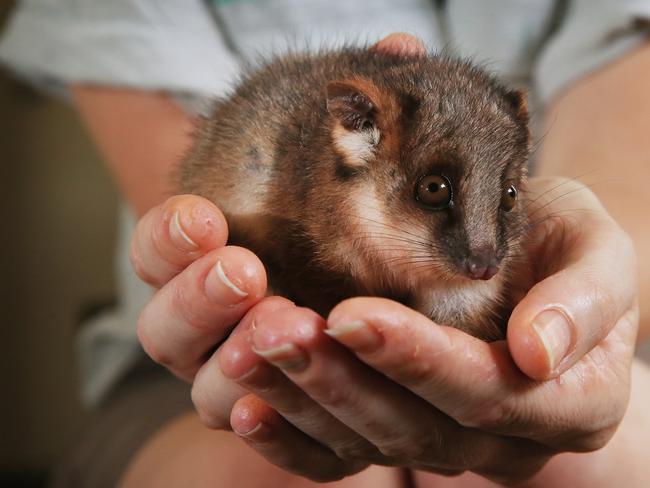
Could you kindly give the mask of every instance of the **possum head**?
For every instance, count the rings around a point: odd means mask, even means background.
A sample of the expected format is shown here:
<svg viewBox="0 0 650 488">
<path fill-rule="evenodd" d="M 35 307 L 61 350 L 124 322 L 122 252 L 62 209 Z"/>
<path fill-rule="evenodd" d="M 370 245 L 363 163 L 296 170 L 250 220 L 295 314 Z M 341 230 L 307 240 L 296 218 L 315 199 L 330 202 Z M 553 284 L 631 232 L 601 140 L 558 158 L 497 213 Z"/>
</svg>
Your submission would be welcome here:
<svg viewBox="0 0 650 488">
<path fill-rule="evenodd" d="M 315 232 L 333 237 L 319 251 L 321 259 L 343 264 L 368 293 L 379 294 L 391 290 L 412 295 L 412 304 L 438 322 L 452 325 L 473 320 L 484 303 L 498 301 L 511 263 L 516 259 L 526 220 L 522 196 L 529 150 L 528 116 L 523 95 L 502 86 L 490 76 L 466 63 L 438 58 L 423 58 L 416 62 L 392 68 L 378 76 L 368 77 L 358 76 L 330 82 L 327 87 L 326 104 L 333 153 L 330 174 L 322 177 L 341 187 L 334 200 L 323 199 L 322 188 L 313 188 L 313 201 L 320 199 L 321 217 L 314 219 Z"/>
</svg>

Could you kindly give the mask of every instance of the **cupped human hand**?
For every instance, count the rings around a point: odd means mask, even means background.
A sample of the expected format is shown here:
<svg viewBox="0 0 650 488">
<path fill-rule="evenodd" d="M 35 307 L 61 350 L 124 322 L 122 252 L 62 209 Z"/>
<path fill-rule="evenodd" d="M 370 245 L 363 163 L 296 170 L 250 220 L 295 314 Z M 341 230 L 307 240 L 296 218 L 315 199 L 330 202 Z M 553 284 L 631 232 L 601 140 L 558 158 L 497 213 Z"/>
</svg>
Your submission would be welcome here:
<svg viewBox="0 0 650 488">
<path fill-rule="evenodd" d="M 271 310 L 278 306 L 277 302 L 264 300 L 266 289 L 266 276 L 263 265 L 253 253 L 240 247 L 226 246 L 228 230 L 224 216 L 215 205 L 203 198 L 192 195 L 178 195 L 153 208 L 141 218 L 133 235 L 130 252 L 131 262 L 138 276 L 157 290 L 142 312 L 137 325 L 138 337 L 146 353 L 155 361 L 163 365 L 182 379 L 192 382 L 198 370 L 218 345 L 232 333 L 236 326 L 252 308 Z M 220 384 L 219 393 L 212 401 L 212 418 L 206 420 L 213 428 L 229 429 L 230 406 L 245 392 L 230 380 L 218 376 L 212 380 Z"/>
<path fill-rule="evenodd" d="M 138 276 L 158 290 L 142 311 L 137 326 L 138 337 L 146 353 L 177 376 L 192 383 L 192 398 L 199 416 L 206 427 L 223 430 L 231 429 L 230 418 L 233 405 L 249 392 L 224 375 L 219 367 L 214 367 L 215 361 L 224 345 L 230 342 L 239 343 L 248 335 L 256 317 L 293 307 L 293 303 L 281 297 L 266 297 L 266 275 L 262 264 L 254 254 L 240 247 L 226 246 L 228 231 L 224 216 L 215 205 L 203 198 L 192 195 L 175 196 L 153 208 L 138 222 L 131 244 L 130 260 Z M 293 471 L 318 479 L 324 479 L 334 471 L 339 477 L 352 474 L 366 467 L 368 463 L 355 460 L 335 459 L 333 463 L 309 464 L 309 471 L 302 472 L 297 465 Z M 302 461 L 319 458 L 319 451 L 306 450 Z M 292 469 L 291 462 L 279 462 L 285 469 Z M 264 404 L 258 399 L 247 398 L 259 406 Z M 276 414 L 268 409 L 267 414 Z"/>
<path fill-rule="evenodd" d="M 233 429 L 272 463 L 315 479 L 336 479 L 348 474 L 351 462 L 390 465 L 447 474 L 471 471 L 498 482 L 515 483 L 531 477 L 557 452 L 590 452 L 605 445 L 624 416 L 629 394 L 629 378 L 638 321 L 634 250 L 628 237 L 612 220 L 587 188 L 571 180 L 532 180 L 530 194 L 540 196 L 528 209 L 533 222 L 525 246 L 531 257 L 529 272 L 538 282 L 526 292 L 509 320 L 508 341 L 485 343 L 455 329 L 440 326 L 405 306 L 380 298 L 353 298 L 338 305 L 325 320 L 310 310 L 293 306 L 255 315 L 254 325 L 230 340 L 205 366 L 206 371 L 220 371 L 251 393 L 236 402 L 231 417 Z M 537 319 L 549 310 L 560 315 L 569 328 L 567 340 L 551 321 Z"/>
<path fill-rule="evenodd" d="M 629 370 L 637 322 L 634 254 L 629 240 L 588 191 L 571 181 L 533 181 L 531 192 L 545 195 L 529 210 L 534 224 L 526 248 L 537 283 L 529 290 L 522 279 L 522 299 L 510 318 L 508 342 L 486 344 L 453 329 L 437 326 L 415 312 L 387 300 L 363 298 L 346 301 L 334 310 L 327 321 L 278 297 L 265 298 L 266 278 L 262 265 L 250 251 L 227 245 L 227 228 L 221 212 L 206 200 L 192 196 L 175 197 L 150 211 L 139 223 L 132 244 L 132 261 L 139 276 L 159 290 L 143 312 L 137 328 L 140 340 L 150 356 L 193 384 L 192 395 L 199 414 L 207 427 L 233 428 L 272 463 L 312 479 L 328 480 L 346 476 L 374 463 L 408 467 L 449 474 L 470 470 L 496 480 L 512 482 L 529 477 L 554 453 L 568 450 L 587 451 L 603 446 L 624 414 L 629 388 Z M 383 47 L 396 52 L 408 44 L 404 55 L 419 54 L 423 48 L 414 39 L 399 35 L 386 37 Z M 555 319 L 535 320 L 548 307 L 568 322 L 568 335 Z M 374 341 L 376 351 L 363 340 Z"/>
<path fill-rule="evenodd" d="M 243 329 L 251 322 L 252 315 L 246 318 L 246 313 L 269 310 L 288 305 L 289 301 L 271 297 L 266 298 L 266 275 L 263 265 L 255 255 L 247 250 L 236 246 L 226 246 L 228 231 L 226 220 L 220 210 L 210 201 L 194 195 L 178 195 L 149 210 L 138 223 L 131 242 L 131 263 L 138 277 L 158 290 L 142 312 L 137 326 L 138 336 L 145 351 L 153 360 L 165 366 L 180 378 L 193 382 L 197 372 L 218 346 L 237 330 L 237 325 L 241 320 Z M 219 392 L 207 398 L 202 388 L 193 388 L 193 399 L 206 425 L 215 428 L 229 429 L 230 406 L 245 392 L 231 381 L 224 379 L 217 371 L 217 377 L 211 377 L 211 391 Z M 391 34 L 375 45 L 378 50 L 404 56 L 420 55 L 425 49 L 421 41 L 407 34 Z"/>
</svg>

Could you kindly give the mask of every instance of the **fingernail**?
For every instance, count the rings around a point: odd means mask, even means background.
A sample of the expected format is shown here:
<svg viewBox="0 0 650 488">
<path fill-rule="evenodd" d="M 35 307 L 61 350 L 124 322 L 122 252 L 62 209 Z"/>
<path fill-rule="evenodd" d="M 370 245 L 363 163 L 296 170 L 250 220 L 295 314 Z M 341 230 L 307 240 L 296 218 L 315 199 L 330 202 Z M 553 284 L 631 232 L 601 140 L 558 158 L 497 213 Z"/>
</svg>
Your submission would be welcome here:
<svg viewBox="0 0 650 488">
<path fill-rule="evenodd" d="M 218 260 L 208 274 L 205 283 L 205 291 L 207 296 L 214 302 L 226 306 L 233 306 L 243 301 L 249 294 L 238 286 L 229 278 L 227 273 L 224 269 L 222 262 Z"/>
<path fill-rule="evenodd" d="M 259 370 L 259 365 L 255 365 L 253 368 L 245 372 L 236 378 L 232 379 L 236 382 L 246 382 L 253 378 L 258 374 Z"/>
<path fill-rule="evenodd" d="M 278 368 L 292 372 L 298 372 L 306 368 L 309 362 L 307 354 L 300 348 L 294 344 L 288 343 L 270 349 L 262 350 L 252 347 L 252 350 Z"/>
<path fill-rule="evenodd" d="M 244 436 L 246 437 L 251 436 L 255 434 L 260 431 L 263 427 L 263 423 L 261 422 L 254 426 L 250 429 L 246 430 L 247 429 L 241 430 L 235 430 L 236 434 L 240 436 Z"/>
<path fill-rule="evenodd" d="M 569 320 L 561 311 L 551 309 L 543 311 L 533 320 L 532 325 L 547 353 L 551 372 L 556 369 L 567 354 L 571 345 L 572 339 L 572 331 Z"/>
<path fill-rule="evenodd" d="M 262 367 L 258 364 L 248 371 L 244 373 L 234 380 L 236 382 L 249 388 L 253 388 L 257 391 L 264 392 L 271 390 L 273 383 L 273 377 L 271 368 L 265 365 Z"/>
<path fill-rule="evenodd" d="M 176 246 L 183 250 L 196 250 L 199 246 L 190 238 L 181 225 L 180 210 L 176 210 L 171 219 L 169 228 L 170 236 Z"/>
<path fill-rule="evenodd" d="M 233 283 L 228 277 L 224 271 L 221 261 L 217 261 L 215 267 L 215 271 L 217 275 L 221 282 L 225 285 L 237 295 L 243 298 L 248 296 L 248 293 L 242 290 Z"/>
<path fill-rule="evenodd" d="M 350 348 L 357 351 L 369 353 L 378 349 L 383 344 L 383 338 L 376 329 L 361 321 L 340 324 L 324 330 L 326 334 Z"/>
</svg>

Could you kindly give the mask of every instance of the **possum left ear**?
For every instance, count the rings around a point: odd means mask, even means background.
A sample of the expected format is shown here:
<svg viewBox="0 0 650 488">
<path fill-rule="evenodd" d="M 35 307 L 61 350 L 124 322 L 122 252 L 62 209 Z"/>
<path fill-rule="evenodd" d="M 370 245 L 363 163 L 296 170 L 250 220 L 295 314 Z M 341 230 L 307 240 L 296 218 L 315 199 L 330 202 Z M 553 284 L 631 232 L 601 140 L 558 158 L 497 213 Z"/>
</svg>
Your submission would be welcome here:
<svg viewBox="0 0 650 488">
<path fill-rule="evenodd" d="M 380 132 L 378 126 L 379 109 L 376 102 L 379 98 L 379 90 L 371 81 L 359 79 L 330 82 L 327 86 L 327 109 L 336 122 L 333 129 L 333 142 L 349 164 L 355 166 L 364 165 L 374 153 L 374 149 L 380 141 Z"/>
<path fill-rule="evenodd" d="M 367 129 L 376 122 L 377 112 L 377 106 L 372 97 L 373 93 L 377 91 L 375 86 L 371 82 L 364 80 L 345 80 L 341 81 L 330 82 L 327 86 L 327 108 L 329 113 L 340 122 L 345 129 L 352 131 L 357 131 Z"/>
</svg>

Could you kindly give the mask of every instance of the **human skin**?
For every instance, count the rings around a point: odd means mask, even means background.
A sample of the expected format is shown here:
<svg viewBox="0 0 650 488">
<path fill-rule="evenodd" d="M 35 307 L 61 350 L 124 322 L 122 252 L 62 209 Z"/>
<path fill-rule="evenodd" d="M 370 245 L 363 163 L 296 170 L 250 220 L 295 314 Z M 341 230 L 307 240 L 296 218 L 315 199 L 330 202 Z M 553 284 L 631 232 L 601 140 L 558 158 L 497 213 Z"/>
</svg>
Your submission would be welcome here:
<svg viewBox="0 0 650 488">
<path fill-rule="evenodd" d="M 549 229 L 538 228 L 540 250 L 530 249 L 540 275 L 562 269 L 536 286 L 513 312 L 510 331 L 529 324 L 540 308 L 561 307 L 579 323 L 589 324 L 590 329 L 575 328 L 574 334 L 591 336 L 599 329 L 607 336 L 557 381 L 538 383 L 525 376 L 514 364 L 504 342 L 487 344 L 454 329 L 439 327 L 414 311 L 390 301 L 373 298 L 351 299 L 334 308 L 327 322 L 313 313 L 276 296 L 260 301 L 263 272 L 259 263 L 240 275 L 232 264 L 248 252 L 236 247 L 222 247 L 197 260 L 165 286 L 142 313 L 139 332 L 144 347 L 154 359 L 194 382 L 193 397 L 203 423 L 214 428 L 227 428 L 229 419 L 236 432 L 273 463 L 316 480 L 333 480 L 362 469 L 366 463 L 394 465 L 449 474 L 470 470 L 500 481 L 515 482 L 530 476 L 554 453 L 568 450 L 589 451 L 602 447 L 611 436 L 626 407 L 637 320 L 634 279 L 622 288 L 617 280 L 620 272 L 634 276 L 634 260 L 630 242 L 592 195 L 572 182 L 565 197 L 543 207 L 550 214 L 577 207 L 581 225 L 564 226 L 565 220 L 548 221 Z M 224 338 L 229 329 L 207 318 L 216 310 L 237 311 L 251 300 L 256 303 L 222 347 L 204 364 L 205 346 Z M 158 217 L 155 212 L 141 221 L 143 241 L 134 241 L 135 256 L 150 236 L 164 236 L 164 231 L 143 230 L 156 221 L 175 232 L 173 219 Z M 171 198 L 161 209 L 162 215 L 172 215 L 184 205 L 211 208 L 211 204 L 197 196 Z M 213 278 L 217 261 L 245 298 Z M 322 330 L 338 331 L 335 338 L 371 367 L 364 366 Z M 558 185 L 557 181 L 533 181 L 531 186 L 543 192 Z M 183 299 L 194 294 L 198 282 L 212 299 Z M 524 358 L 531 359 L 537 343 L 526 339 L 519 345 L 527 347 Z M 259 398 L 229 388 L 230 378 Z M 583 283 L 596 268 L 602 275 L 588 286 Z M 566 294 L 577 283 L 587 294 Z M 579 309 L 594 293 L 600 301 Z M 176 317 L 164 305 L 176 303 Z M 192 222 L 185 229 L 186 236 L 193 237 Z M 613 256 L 628 256 L 614 264 Z M 153 247 L 167 249 L 165 241 Z M 267 406 L 272 405 L 289 423 Z M 368 350 L 379 345 L 382 353 Z M 285 375 L 265 362 L 278 366 Z M 610 321 L 615 326 L 606 334 Z M 262 355 L 254 354 L 251 343 Z"/>
<path fill-rule="evenodd" d="M 198 225 L 201 219 L 194 219 L 185 220 L 186 214 L 181 211 L 181 224 L 189 226 L 185 230 L 186 235 L 190 236 L 193 241 L 198 245 L 198 249 L 183 249 L 184 254 L 182 257 L 177 255 L 174 259 L 168 260 L 169 256 L 165 255 L 165 265 L 161 265 L 160 260 L 156 261 L 155 250 L 150 247 L 148 254 L 145 250 L 138 258 L 142 261 L 139 269 L 147 275 L 148 280 L 162 287 L 158 296 L 163 296 L 158 301 L 151 306 L 152 310 L 157 311 L 162 315 L 153 315 L 157 317 L 164 317 L 166 311 L 174 311 L 179 304 L 177 301 L 175 305 L 172 302 L 173 293 L 168 293 L 166 296 L 163 290 L 171 288 L 167 283 L 170 277 L 178 273 L 177 278 L 183 276 L 188 279 L 187 283 L 195 282 L 200 282 L 201 278 L 200 273 L 196 273 L 197 265 L 193 265 L 184 270 L 188 264 L 195 261 L 199 263 L 211 256 L 214 260 L 214 255 L 207 252 L 215 246 L 219 247 L 218 239 L 210 243 L 210 236 L 214 236 L 210 233 L 209 226 L 206 232 L 206 226 Z M 238 284 L 244 287 L 244 283 L 253 285 L 251 289 L 252 293 L 244 301 L 239 304 L 239 308 L 234 312 L 230 310 L 231 314 L 243 313 L 249 307 L 258 300 L 258 292 L 261 288 L 263 279 L 263 274 L 257 274 L 259 269 L 255 259 L 244 251 L 237 250 L 235 251 L 230 250 L 220 252 L 233 252 L 241 259 L 240 263 L 235 257 L 233 268 L 228 267 L 226 270 L 236 276 L 239 266 L 245 267 L 249 265 L 251 274 Z M 544 377 L 550 375 L 550 370 L 547 357 L 543 348 L 539 349 L 541 345 L 538 341 L 532 340 L 523 341 L 532 347 L 532 354 L 523 356 L 523 363 L 518 365 L 524 367 L 522 368 L 532 375 Z M 607 333 L 614 323 L 602 326 L 600 324 L 595 327 L 596 333 L 593 329 L 585 330 L 579 330 L 576 336 L 576 344 L 583 344 L 583 349 L 588 349 L 590 344 L 592 345 L 602 339 L 608 337 Z M 164 214 L 159 212 L 156 218 L 154 210 L 153 217 L 149 217 L 149 228 L 146 224 L 142 226 L 137 236 L 143 236 L 147 231 L 160 226 L 161 230 L 165 224 L 169 229 L 170 218 L 173 213 Z M 85 89 L 77 90 L 77 98 L 82 105 L 86 105 L 85 113 L 91 117 L 93 113 L 92 104 L 93 96 L 98 95 L 96 91 Z M 192 377 L 194 371 L 202 365 L 198 360 L 193 363 L 190 361 L 181 361 L 183 367 L 176 371 L 188 379 Z M 164 330 L 172 331 L 182 329 L 183 321 L 182 319 L 168 329 L 163 329 L 159 331 L 160 337 L 165 337 Z M 265 409 L 264 405 L 258 402 L 257 406 L 259 415 L 271 415 L 270 410 Z M 102 123 L 89 124 L 96 133 L 102 134 Z M 511 333 L 509 338 L 510 346 L 516 351 L 517 334 L 513 337 Z M 624 265 L 626 261 L 625 252 L 616 258 Z M 629 167 L 627 173 L 634 174 L 633 161 L 628 164 L 633 167 Z M 224 311 L 215 310 L 211 311 L 217 316 L 221 317 Z M 113 96 L 113 102 L 120 98 L 119 94 L 115 93 L 108 94 Z M 139 208 L 145 208 L 148 204 L 146 202 L 135 205 Z M 188 303 L 192 302 L 192 297 L 198 300 L 199 296 L 193 297 L 190 295 L 185 297 L 188 298 Z M 110 149 L 110 137 L 109 141 L 103 145 L 105 149 Z M 525 337 L 527 330 L 523 326 L 521 337 Z M 526 366 L 525 361 L 528 357 L 532 363 Z M 617 397 L 624 398 L 624 392 L 621 392 Z M 255 280 L 258 280 L 259 288 L 255 288 Z M 219 229 L 218 223 L 214 225 L 217 233 Z M 578 359 L 582 354 L 575 354 L 574 358 Z M 200 294 L 200 288 L 195 286 L 195 290 Z M 162 360 L 167 362 L 170 360 L 161 356 Z M 218 222 L 218 217 L 213 217 L 214 222 Z M 195 274 L 189 273 L 190 269 L 194 269 Z M 179 148 L 183 143 L 179 137 Z M 201 229 L 192 230 L 193 225 Z M 211 344 L 214 344 L 215 340 L 213 335 Z M 621 156 L 622 161 L 628 161 L 623 157 Z M 100 97 L 107 94 L 99 93 Z M 180 203 L 178 208 L 184 208 Z M 114 127 L 115 131 L 121 127 Z M 617 445 L 613 441 L 610 445 Z M 209 342 L 204 336 L 203 340 Z M 581 352 L 580 348 L 574 350 Z M 131 97 L 131 103 L 135 99 Z M 517 327 L 511 328 L 517 331 Z M 137 466 L 133 467 L 137 472 Z M 197 342 L 201 342 L 200 337 Z M 248 409 L 254 413 L 256 411 Z M 136 100 L 139 97 L 134 96 Z M 575 87 L 572 92 L 577 89 Z M 189 207 L 193 205 L 187 204 Z M 146 218 L 143 222 L 147 222 Z M 149 339 L 145 338 L 145 342 Z M 253 402 L 253 406 L 257 405 Z M 549 466 L 553 466 L 552 462 Z M 567 158 L 567 161 L 572 161 Z M 224 236 L 221 236 L 222 241 Z M 611 295 L 610 298 L 615 298 Z M 236 397 L 236 394 L 231 397 Z M 597 270 L 601 268 L 596 267 Z M 569 361 L 566 365 L 570 364 Z"/>
</svg>

